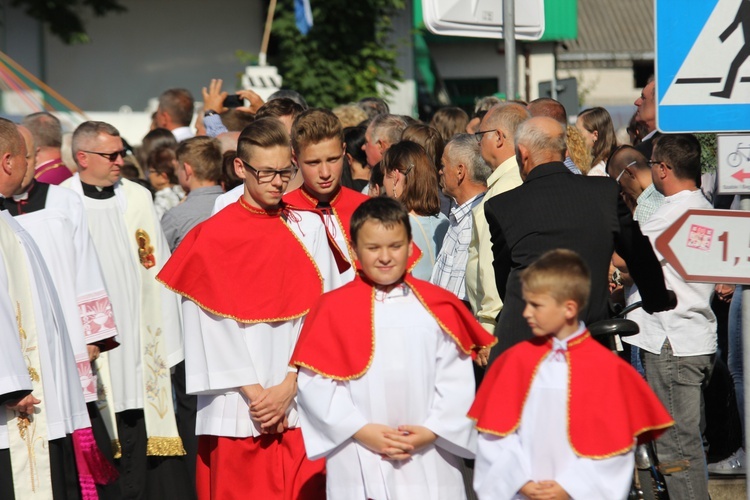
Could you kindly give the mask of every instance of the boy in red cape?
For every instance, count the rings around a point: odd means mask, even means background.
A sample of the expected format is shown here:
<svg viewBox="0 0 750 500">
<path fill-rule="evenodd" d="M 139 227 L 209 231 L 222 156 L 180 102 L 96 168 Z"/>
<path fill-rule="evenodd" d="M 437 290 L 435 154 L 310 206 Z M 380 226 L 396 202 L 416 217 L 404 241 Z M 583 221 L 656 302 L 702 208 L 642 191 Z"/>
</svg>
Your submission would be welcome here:
<svg viewBox="0 0 750 500">
<path fill-rule="evenodd" d="M 244 194 L 239 200 L 189 231 L 157 278 L 183 297 L 187 392 L 199 395 L 196 431 L 198 435 L 197 491 L 200 499 L 254 498 L 268 500 L 317 500 L 325 497 L 324 461 L 310 462 L 306 457 L 296 409 L 297 371 L 288 364 L 306 314 L 323 292 L 340 285 L 340 276 L 320 214 L 290 209 L 282 201 L 283 190 L 296 173 L 291 161 L 288 135 L 282 123 L 274 118 L 260 118 L 248 126 L 238 144 L 235 172 L 244 180 Z"/>
<path fill-rule="evenodd" d="M 474 385 L 471 357 L 475 351 L 494 342 L 453 294 L 405 273 L 412 246 L 408 213 L 397 200 L 386 198 L 372 198 L 358 207 L 351 220 L 352 245 L 361 265 L 360 275 L 351 283 L 324 295 L 309 314 L 290 363 L 300 367 L 298 401 L 308 458 L 327 457 L 327 499 L 356 500 L 395 498 L 455 500 L 465 497 L 459 460 L 473 457 L 477 436 L 465 414 L 473 401 Z"/>
<path fill-rule="evenodd" d="M 480 432 L 473 487 L 481 500 L 537 498 L 562 499 L 627 499 L 634 469 L 634 448 L 636 443 L 654 439 L 673 423 L 671 417 L 640 375 L 631 367 L 594 340 L 578 317 L 587 302 L 590 291 L 590 273 L 581 258 L 571 250 L 553 250 L 545 254 L 520 275 L 526 307 L 523 313 L 536 338 L 521 343 L 504 353 L 495 363 L 486 376 L 469 413 Z"/>
<path fill-rule="evenodd" d="M 296 116 L 291 129 L 292 159 L 299 169 L 304 181 L 302 186 L 285 194 L 283 200 L 291 207 L 307 210 L 316 210 L 321 213 L 327 229 L 351 264 L 357 259 L 351 244 L 350 221 L 355 210 L 370 197 L 341 185 L 345 150 L 344 135 L 340 120 L 329 109 L 311 108 Z M 413 267 L 421 256 L 421 251 L 413 244 L 414 249 L 409 259 L 409 270 Z M 342 280 L 345 284 L 355 278 L 356 273 L 354 264 L 350 269 L 342 274 Z"/>
</svg>

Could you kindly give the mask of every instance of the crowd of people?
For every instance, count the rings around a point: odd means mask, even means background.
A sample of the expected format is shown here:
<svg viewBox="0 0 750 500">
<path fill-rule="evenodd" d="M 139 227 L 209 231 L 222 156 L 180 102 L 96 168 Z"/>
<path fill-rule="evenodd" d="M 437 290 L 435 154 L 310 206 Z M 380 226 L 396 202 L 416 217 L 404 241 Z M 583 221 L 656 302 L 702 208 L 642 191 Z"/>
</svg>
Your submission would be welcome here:
<svg viewBox="0 0 750 500">
<path fill-rule="evenodd" d="M 707 466 L 704 442 L 706 388 L 717 361 L 717 321 L 711 299 L 730 303 L 728 359 L 739 411 L 743 411 L 739 292 L 724 284 L 687 283 L 652 244 L 686 210 L 726 203 L 702 182 L 701 145 L 693 135 L 656 132 L 654 81 L 644 87 L 629 129 L 631 144 L 619 144 L 610 114 L 603 108 L 589 108 L 572 118 L 555 99 L 504 102 L 492 96 L 479 99 L 471 115 L 459 108 L 439 109 L 429 123 L 390 113 L 387 102 L 375 97 L 329 109 L 311 108 L 297 92 L 282 89 L 265 101 L 249 89 L 238 92 L 240 107 L 228 107 L 220 79 L 202 89 L 203 106 L 192 129 L 196 103 L 187 89 L 167 89 L 139 148 L 132 148 L 109 123 L 90 121 L 79 124 L 65 148 L 60 120 L 48 113 L 32 113 L 20 125 L 0 118 L 0 247 L 4 266 L 0 266 L 0 402 L 7 410 L 0 422 L 0 497 L 72 499 L 143 498 L 382 499 L 627 498 L 632 486 L 636 446 L 652 441 L 672 498 L 708 499 L 708 472 L 744 472 L 744 448 Z M 641 331 L 607 348 L 596 341 L 586 327 L 611 316 L 614 307 L 642 301 L 642 309 L 630 315 Z"/>
</svg>

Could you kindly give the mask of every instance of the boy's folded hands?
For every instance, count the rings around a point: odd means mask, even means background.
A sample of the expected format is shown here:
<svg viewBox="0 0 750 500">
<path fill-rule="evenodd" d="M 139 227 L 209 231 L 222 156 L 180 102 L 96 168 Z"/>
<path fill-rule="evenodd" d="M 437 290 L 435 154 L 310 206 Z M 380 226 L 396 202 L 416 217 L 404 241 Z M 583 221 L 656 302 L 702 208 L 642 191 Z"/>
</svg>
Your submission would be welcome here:
<svg viewBox="0 0 750 500">
<path fill-rule="evenodd" d="M 404 425 L 396 429 L 380 424 L 367 424 L 354 434 L 353 438 L 372 451 L 381 455 L 383 459 L 393 461 L 408 460 L 414 452 L 434 442 L 438 438 L 433 432 L 425 427 Z"/>
</svg>

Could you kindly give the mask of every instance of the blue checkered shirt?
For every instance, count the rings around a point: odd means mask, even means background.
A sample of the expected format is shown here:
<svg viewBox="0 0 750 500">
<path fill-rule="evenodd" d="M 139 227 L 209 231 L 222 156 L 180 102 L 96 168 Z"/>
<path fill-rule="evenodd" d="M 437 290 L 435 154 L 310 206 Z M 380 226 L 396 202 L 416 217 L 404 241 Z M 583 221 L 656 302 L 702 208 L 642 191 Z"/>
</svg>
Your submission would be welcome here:
<svg viewBox="0 0 750 500">
<path fill-rule="evenodd" d="M 480 193 L 460 206 L 454 206 L 449 215 L 450 224 L 431 275 L 430 282 L 453 293 L 461 300 L 468 300 L 465 283 L 465 275 L 468 259 L 468 250 L 472 234 L 472 218 L 471 213 L 473 208 L 481 203 L 486 193 Z"/>
</svg>

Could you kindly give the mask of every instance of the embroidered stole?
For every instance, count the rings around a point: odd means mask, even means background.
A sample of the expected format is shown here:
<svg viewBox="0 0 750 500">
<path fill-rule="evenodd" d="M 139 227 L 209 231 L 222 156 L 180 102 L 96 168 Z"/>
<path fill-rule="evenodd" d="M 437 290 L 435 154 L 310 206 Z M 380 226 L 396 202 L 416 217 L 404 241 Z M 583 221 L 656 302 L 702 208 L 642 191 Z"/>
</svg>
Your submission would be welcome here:
<svg viewBox="0 0 750 500">
<path fill-rule="evenodd" d="M 37 333 L 30 279 L 26 265 L 27 257 L 17 237 L 11 227 L 4 221 L 0 221 L 0 248 L 2 248 L 6 271 L 8 278 L 9 293 L 14 306 L 22 351 L 27 364 L 32 384 L 33 395 L 40 400 L 33 415 L 27 415 L 6 409 L 7 425 L 15 498 L 52 498 L 52 490 L 45 407 L 45 399 L 41 375 L 41 366 L 39 354 L 39 339 Z"/>
</svg>

